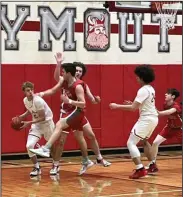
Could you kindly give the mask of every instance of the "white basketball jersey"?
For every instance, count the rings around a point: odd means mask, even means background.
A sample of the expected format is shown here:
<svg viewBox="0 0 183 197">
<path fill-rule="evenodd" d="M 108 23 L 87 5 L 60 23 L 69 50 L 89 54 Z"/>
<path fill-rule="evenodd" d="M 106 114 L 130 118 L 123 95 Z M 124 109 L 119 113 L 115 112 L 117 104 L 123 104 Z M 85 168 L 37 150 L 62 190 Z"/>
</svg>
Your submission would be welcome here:
<svg viewBox="0 0 183 197">
<path fill-rule="evenodd" d="M 154 88 L 150 85 L 145 85 L 139 89 L 137 93 L 137 95 L 135 99 L 135 101 L 140 102 L 138 103 L 142 103 L 141 104 L 139 108 L 140 117 L 141 116 L 148 116 L 152 115 L 154 116 L 158 116 L 157 110 L 155 106 L 155 92 Z"/>
<path fill-rule="evenodd" d="M 33 100 L 29 101 L 26 96 L 23 100 L 23 101 L 26 108 L 32 115 L 32 119 L 35 120 L 38 118 L 39 118 L 39 116 L 37 112 L 37 111 L 42 110 L 44 109 L 45 113 L 45 121 L 39 123 L 47 122 L 48 120 L 52 120 L 53 118 L 53 114 L 50 108 L 47 104 L 41 97 L 34 95 Z M 37 124 L 39 124 L 38 122 Z"/>
</svg>

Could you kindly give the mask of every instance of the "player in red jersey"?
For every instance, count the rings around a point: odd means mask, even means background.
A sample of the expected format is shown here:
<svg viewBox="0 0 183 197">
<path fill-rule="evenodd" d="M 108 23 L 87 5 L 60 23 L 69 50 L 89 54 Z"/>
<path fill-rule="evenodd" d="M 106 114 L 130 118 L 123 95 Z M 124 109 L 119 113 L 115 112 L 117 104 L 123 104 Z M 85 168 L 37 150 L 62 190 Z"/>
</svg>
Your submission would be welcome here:
<svg viewBox="0 0 183 197">
<path fill-rule="evenodd" d="M 153 143 L 151 148 L 152 148 L 151 152 L 152 154 L 151 161 L 149 165 L 148 172 L 151 173 L 157 172 L 158 170 L 156 163 L 156 158 L 158 153 L 158 149 L 159 145 L 168 139 L 176 138 L 178 143 L 182 144 L 182 121 L 181 117 L 182 109 L 181 105 L 177 102 L 175 101 L 180 95 L 179 91 L 174 88 L 170 88 L 172 89 L 168 89 L 166 94 L 165 95 L 164 111 L 158 111 L 160 117 L 161 116 L 166 116 L 168 117 L 167 122 L 165 126 L 162 131 L 158 134 Z"/>
<path fill-rule="evenodd" d="M 84 89 L 84 85 L 83 81 L 79 80 L 76 80 L 75 76 L 76 70 L 76 69 L 75 65 L 71 63 L 62 64 L 63 76 L 60 80 L 60 81 L 57 85 L 57 87 L 61 86 L 62 90 L 62 93 L 61 98 L 63 102 L 63 108 L 66 112 L 66 113 L 65 117 L 63 117 L 57 122 L 56 127 L 52 135 L 48 141 L 45 145 L 37 149 L 30 149 L 30 151 L 38 155 L 45 157 L 50 157 L 50 150 L 55 141 L 60 138 L 63 139 L 67 136 L 67 133 L 63 132 L 62 131 L 69 128 L 76 130 L 82 128 L 85 123 L 85 114 L 84 110 L 86 102 L 85 103 Z M 62 144 L 61 143 L 62 149 L 64 144 Z"/>
<path fill-rule="evenodd" d="M 82 160 L 82 167 L 79 174 L 83 174 L 87 169 L 93 165 L 93 162 L 88 158 L 87 145 L 86 140 L 85 142 L 84 134 L 90 141 L 92 150 L 93 150 L 97 158 L 96 159 L 96 163 L 105 167 L 107 167 L 111 165 L 111 163 L 103 159 L 102 155 L 101 155 L 99 146 L 96 138 L 91 126 L 86 117 L 85 116 L 86 124 L 79 130 L 74 130 L 74 135 L 78 143 L 79 143 L 82 154 L 83 159 Z M 78 79 L 82 79 L 86 72 L 87 71 L 85 65 L 80 62 L 74 62 L 74 64 L 76 67 L 76 73 L 75 77 Z M 55 70 L 54 76 L 57 82 L 58 81 L 59 81 L 61 76 L 60 75 L 60 70 L 62 59 L 62 55 L 61 53 L 57 53 L 57 54 L 55 57 L 57 62 L 57 66 Z M 96 104 L 100 102 L 100 97 L 98 96 L 93 96 L 87 84 L 84 82 L 85 87 L 86 89 L 85 93 L 88 97 L 90 101 L 94 104 Z M 64 110 L 62 109 L 61 108 L 62 114 L 61 112 L 61 116 L 65 116 Z"/>
</svg>

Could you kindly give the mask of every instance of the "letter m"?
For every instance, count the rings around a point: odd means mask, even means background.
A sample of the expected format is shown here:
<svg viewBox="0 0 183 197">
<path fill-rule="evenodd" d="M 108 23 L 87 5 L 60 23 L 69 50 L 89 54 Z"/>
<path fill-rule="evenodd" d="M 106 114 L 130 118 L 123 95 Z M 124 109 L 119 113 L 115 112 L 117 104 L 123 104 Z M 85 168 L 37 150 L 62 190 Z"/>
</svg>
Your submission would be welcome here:
<svg viewBox="0 0 183 197">
<path fill-rule="evenodd" d="M 74 22 L 74 18 L 76 18 L 76 8 L 65 8 L 57 18 L 49 7 L 47 6 L 39 6 L 38 9 L 38 15 L 41 19 L 41 23 L 40 34 L 41 40 L 39 40 L 39 50 L 42 51 L 52 51 L 52 42 L 50 39 L 50 33 L 52 33 L 52 34 L 56 40 L 59 40 L 62 36 L 65 31 L 65 39 L 63 42 L 63 50 L 66 51 L 75 51 L 76 49 L 76 41 L 74 41 L 74 26 L 75 28 Z"/>
</svg>

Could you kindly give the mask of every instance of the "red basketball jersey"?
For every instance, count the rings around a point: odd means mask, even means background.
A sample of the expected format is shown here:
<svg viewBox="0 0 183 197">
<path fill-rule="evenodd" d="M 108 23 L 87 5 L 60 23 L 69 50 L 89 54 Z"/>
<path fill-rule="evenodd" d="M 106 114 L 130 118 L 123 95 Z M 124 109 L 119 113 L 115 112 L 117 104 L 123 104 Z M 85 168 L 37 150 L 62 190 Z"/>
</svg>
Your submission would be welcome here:
<svg viewBox="0 0 183 197">
<path fill-rule="evenodd" d="M 82 86 L 84 90 L 84 92 L 86 92 L 85 83 L 81 80 L 77 80 L 70 86 L 69 87 L 67 81 L 64 81 L 64 82 L 61 88 L 62 90 L 62 94 L 63 94 L 67 95 L 69 99 L 76 101 L 78 100 L 77 97 L 75 90 L 77 86 L 78 85 L 82 85 Z M 76 109 L 77 107 L 73 105 L 64 103 L 62 103 L 62 109 L 66 112 L 70 112 Z"/>
<path fill-rule="evenodd" d="M 168 106 L 165 102 L 164 107 L 164 109 L 167 110 L 173 108 L 177 109 L 176 110 L 176 112 L 168 116 L 167 125 L 170 128 L 181 128 L 182 126 L 182 121 L 181 117 L 182 109 L 179 103 L 175 102 L 170 106 Z"/>
</svg>

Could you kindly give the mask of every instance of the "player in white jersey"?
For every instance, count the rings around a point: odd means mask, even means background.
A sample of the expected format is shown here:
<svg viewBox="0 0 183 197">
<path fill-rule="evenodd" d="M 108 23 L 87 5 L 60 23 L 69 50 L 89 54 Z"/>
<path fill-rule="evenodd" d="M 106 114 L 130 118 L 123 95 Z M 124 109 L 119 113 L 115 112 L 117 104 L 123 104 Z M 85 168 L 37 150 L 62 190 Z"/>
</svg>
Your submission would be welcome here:
<svg viewBox="0 0 183 197">
<path fill-rule="evenodd" d="M 25 106 L 27 110 L 24 114 L 20 115 L 20 119 L 25 119 L 28 115 L 32 114 L 32 120 L 30 121 L 21 121 L 25 124 L 20 128 L 22 129 L 27 127 L 31 125 L 31 128 L 28 135 L 26 147 L 28 152 L 28 154 L 31 160 L 34 165 L 34 167 L 31 173 L 30 172 L 30 176 L 36 176 L 41 174 L 41 170 L 37 159 L 37 156 L 29 151 L 29 149 L 34 148 L 37 143 L 41 138 L 43 135 L 46 141 L 48 141 L 54 130 L 55 124 L 54 126 L 53 118 L 53 114 L 51 110 L 47 104 L 41 97 L 34 95 L 34 86 L 35 85 L 30 82 L 26 82 L 22 84 L 22 89 L 26 97 L 23 100 Z"/>
<path fill-rule="evenodd" d="M 132 159 L 136 166 L 136 170 L 134 172 L 129 178 L 133 179 L 137 179 L 141 177 L 146 176 L 148 172 L 147 171 L 144 167 L 141 161 L 140 156 L 140 152 L 137 147 L 137 143 L 138 144 L 140 140 L 145 140 L 149 138 L 156 127 L 158 123 L 158 114 L 155 105 L 155 92 L 154 88 L 149 84 L 154 81 L 155 77 L 155 75 L 153 69 L 148 65 L 140 65 L 142 66 L 137 66 L 134 71 L 136 75 L 138 81 L 142 87 L 138 90 L 137 95 L 134 101 L 130 104 L 126 104 L 122 105 L 114 103 L 111 103 L 110 106 L 111 109 L 119 109 L 131 111 L 135 111 L 135 110 L 139 109 L 139 118 L 138 120 L 132 129 L 129 138 L 127 142 L 127 146 L 131 155 Z"/>
</svg>

